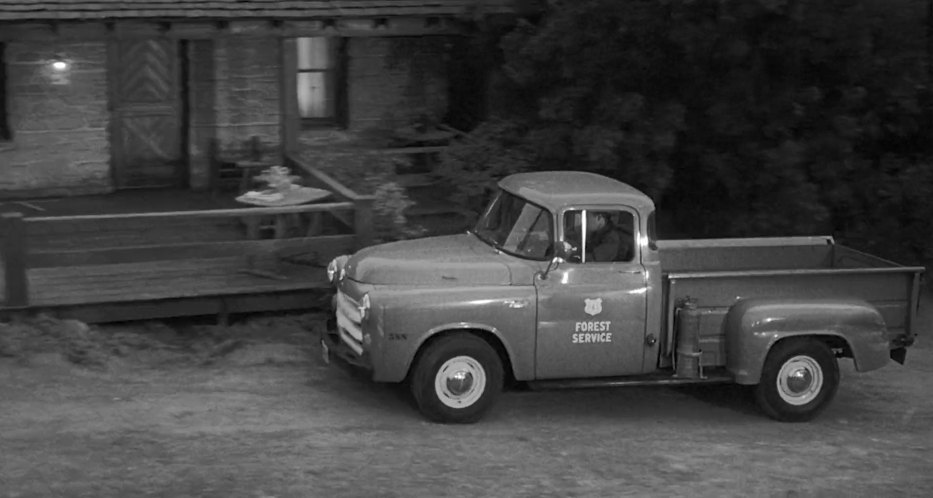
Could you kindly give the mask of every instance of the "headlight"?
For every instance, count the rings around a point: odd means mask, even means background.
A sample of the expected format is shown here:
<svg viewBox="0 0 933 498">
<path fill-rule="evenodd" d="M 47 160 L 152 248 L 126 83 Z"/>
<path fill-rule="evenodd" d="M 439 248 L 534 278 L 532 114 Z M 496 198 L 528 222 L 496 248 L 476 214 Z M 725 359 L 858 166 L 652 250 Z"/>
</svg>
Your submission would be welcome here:
<svg viewBox="0 0 933 498">
<path fill-rule="evenodd" d="M 332 259 L 327 266 L 327 279 L 332 283 L 334 282 L 334 278 L 337 272 L 336 259 Z"/>
<path fill-rule="evenodd" d="M 368 293 L 363 295 L 359 302 L 358 308 L 359 314 L 360 312 L 361 321 L 366 319 L 370 310 L 371 306 L 371 302 Z"/>
<path fill-rule="evenodd" d="M 332 283 L 336 283 L 344 277 L 344 268 L 349 257 L 346 255 L 342 255 L 336 257 L 328 263 L 327 270 L 327 278 Z"/>
</svg>

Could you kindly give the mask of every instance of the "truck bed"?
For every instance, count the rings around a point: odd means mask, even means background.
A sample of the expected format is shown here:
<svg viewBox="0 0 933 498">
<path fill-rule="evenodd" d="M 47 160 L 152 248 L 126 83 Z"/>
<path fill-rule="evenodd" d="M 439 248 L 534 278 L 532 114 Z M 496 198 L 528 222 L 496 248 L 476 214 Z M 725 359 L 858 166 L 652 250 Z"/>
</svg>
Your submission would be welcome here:
<svg viewBox="0 0 933 498">
<path fill-rule="evenodd" d="M 713 366 L 724 365 L 725 357 L 722 322 L 730 307 L 740 299 L 757 298 L 806 298 L 821 299 L 844 298 L 865 300 L 877 308 L 884 318 L 890 338 L 913 333 L 919 295 L 920 275 L 925 268 L 902 266 L 887 260 L 836 244 L 831 237 L 795 237 L 791 238 L 763 238 L 684 240 L 661 241 L 659 245 L 665 291 L 666 318 L 664 327 L 661 366 L 667 366 L 667 358 L 672 353 L 674 312 L 678 303 L 688 296 L 696 300 L 702 313 L 700 329 L 703 365 Z"/>
</svg>

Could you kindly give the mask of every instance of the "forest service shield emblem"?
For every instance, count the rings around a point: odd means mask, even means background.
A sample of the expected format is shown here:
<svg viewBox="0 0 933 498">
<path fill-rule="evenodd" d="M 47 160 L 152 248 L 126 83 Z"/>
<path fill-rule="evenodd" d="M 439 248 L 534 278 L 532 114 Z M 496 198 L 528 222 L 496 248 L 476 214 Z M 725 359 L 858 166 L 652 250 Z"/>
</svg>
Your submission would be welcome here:
<svg viewBox="0 0 933 498">
<path fill-rule="evenodd" d="M 602 310 L 602 298 L 596 298 L 594 299 L 585 299 L 585 307 L 584 312 L 592 316 L 598 315 Z"/>
</svg>

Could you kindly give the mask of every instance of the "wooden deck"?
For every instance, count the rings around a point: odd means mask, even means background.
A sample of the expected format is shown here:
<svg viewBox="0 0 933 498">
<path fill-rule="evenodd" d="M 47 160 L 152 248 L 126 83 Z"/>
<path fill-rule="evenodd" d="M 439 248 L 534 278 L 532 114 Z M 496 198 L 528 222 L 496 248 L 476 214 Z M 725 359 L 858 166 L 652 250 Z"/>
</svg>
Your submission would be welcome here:
<svg viewBox="0 0 933 498">
<path fill-rule="evenodd" d="M 369 244 L 372 236 L 371 197 L 357 195 L 318 171 L 300 164 L 307 185 L 328 189 L 334 194 L 327 202 L 278 208 L 222 207 L 208 204 L 184 211 L 166 210 L 164 205 L 145 210 L 115 209 L 105 214 L 92 214 L 85 210 L 68 210 L 63 203 L 51 217 L 48 210 L 19 213 L 4 212 L 0 221 L 0 254 L 4 260 L 0 268 L 0 314 L 45 312 L 95 322 L 119 321 L 193 315 L 219 315 L 224 317 L 231 313 L 314 308 L 330 291 L 325 268 L 332 257 Z M 255 230 L 256 225 L 269 226 L 268 230 Z"/>
<path fill-rule="evenodd" d="M 105 322 L 191 315 L 225 315 L 233 313 L 311 308 L 317 304 L 330 287 L 323 268 L 283 263 L 278 268 L 266 270 L 268 276 L 257 273 L 238 257 L 216 258 L 150 262 L 31 269 L 27 272 L 30 285 L 30 309 L 50 311 L 57 314 L 92 322 Z"/>
<path fill-rule="evenodd" d="M 324 268 L 283 263 L 278 271 L 261 270 L 270 273 L 265 276 L 246 266 L 241 257 L 179 260 L 167 264 L 163 262 L 131 263 L 69 267 L 30 269 L 27 273 L 33 290 L 30 294 L 30 305 L 38 307 L 156 300 L 315 289 L 327 284 Z"/>
</svg>

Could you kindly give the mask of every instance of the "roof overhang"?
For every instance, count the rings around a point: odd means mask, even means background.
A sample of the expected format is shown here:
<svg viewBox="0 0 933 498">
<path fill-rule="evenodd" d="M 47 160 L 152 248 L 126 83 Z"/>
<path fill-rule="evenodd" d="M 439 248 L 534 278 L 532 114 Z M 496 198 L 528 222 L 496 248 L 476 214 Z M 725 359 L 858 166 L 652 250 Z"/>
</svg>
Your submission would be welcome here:
<svg viewBox="0 0 933 498">
<path fill-rule="evenodd" d="M 311 0 L 300 2 L 289 0 L 136 0 L 0 0 L 0 40 L 43 39 L 53 35 L 62 38 L 82 38 L 102 36 L 163 36 L 193 39 L 237 35 L 285 37 L 310 36 L 401 36 L 462 33 L 467 23 L 478 18 L 513 14 L 512 0 Z"/>
</svg>

